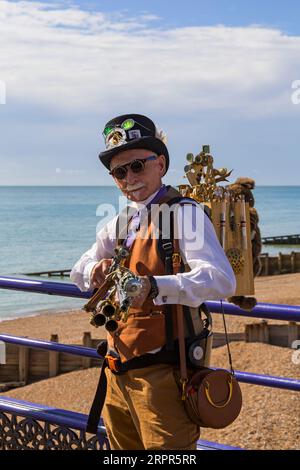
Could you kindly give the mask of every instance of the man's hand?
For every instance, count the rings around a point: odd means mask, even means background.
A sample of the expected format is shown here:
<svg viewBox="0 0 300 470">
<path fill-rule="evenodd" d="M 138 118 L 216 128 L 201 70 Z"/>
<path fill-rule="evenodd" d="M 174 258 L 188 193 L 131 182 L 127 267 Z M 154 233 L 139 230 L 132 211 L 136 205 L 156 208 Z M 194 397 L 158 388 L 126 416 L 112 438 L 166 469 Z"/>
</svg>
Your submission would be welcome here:
<svg viewBox="0 0 300 470">
<path fill-rule="evenodd" d="M 142 307 L 142 306 L 147 298 L 151 289 L 151 284 L 147 276 L 140 276 L 139 279 L 141 280 L 142 284 L 142 288 L 141 293 L 137 296 L 133 298 L 131 305 L 131 307 L 138 308 Z"/>
<path fill-rule="evenodd" d="M 92 287 L 96 288 L 100 287 L 103 283 L 107 274 L 112 263 L 112 259 L 103 259 L 93 267 L 91 274 L 91 279 L 90 277 Z"/>
</svg>

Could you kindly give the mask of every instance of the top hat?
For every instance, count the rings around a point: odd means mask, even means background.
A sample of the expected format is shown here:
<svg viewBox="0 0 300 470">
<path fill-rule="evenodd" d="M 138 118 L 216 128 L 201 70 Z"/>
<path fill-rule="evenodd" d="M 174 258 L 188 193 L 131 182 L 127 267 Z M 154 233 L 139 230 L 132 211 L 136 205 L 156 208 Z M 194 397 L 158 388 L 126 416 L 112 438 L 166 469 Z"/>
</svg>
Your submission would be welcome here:
<svg viewBox="0 0 300 470">
<path fill-rule="evenodd" d="M 166 162 L 166 173 L 169 166 L 169 154 L 166 145 L 158 136 L 158 132 L 153 121 L 145 116 L 137 114 L 126 114 L 114 118 L 107 123 L 104 128 L 103 135 L 105 140 L 106 150 L 99 154 L 99 158 L 106 168 L 110 170 L 110 164 L 113 157 L 120 152 L 131 149 L 144 149 L 153 151 L 158 155 L 164 155 Z"/>
</svg>

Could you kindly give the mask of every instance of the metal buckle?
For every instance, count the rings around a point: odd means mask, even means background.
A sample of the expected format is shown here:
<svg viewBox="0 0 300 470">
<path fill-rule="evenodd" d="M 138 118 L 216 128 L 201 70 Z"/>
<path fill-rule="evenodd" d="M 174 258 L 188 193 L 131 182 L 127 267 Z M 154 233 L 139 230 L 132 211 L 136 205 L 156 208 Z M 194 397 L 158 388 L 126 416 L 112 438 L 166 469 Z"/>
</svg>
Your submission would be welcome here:
<svg viewBox="0 0 300 470">
<path fill-rule="evenodd" d="M 167 242 L 162 244 L 162 248 L 166 251 L 172 250 L 173 247 L 172 242 Z"/>
<path fill-rule="evenodd" d="M 180 253 L 173 253 L 172 256 L 172 261 L 173 265 L 180 265 L 182 260 Z"/>
<path fill-rule="evenodd" d="M 107 362 L 109 369 L 114 372 L 118 372 L 120 370 L 119 363 L 119 359 L 115 357 L 108 355 L 106 355 L 105 358 Z"/>
</svg>

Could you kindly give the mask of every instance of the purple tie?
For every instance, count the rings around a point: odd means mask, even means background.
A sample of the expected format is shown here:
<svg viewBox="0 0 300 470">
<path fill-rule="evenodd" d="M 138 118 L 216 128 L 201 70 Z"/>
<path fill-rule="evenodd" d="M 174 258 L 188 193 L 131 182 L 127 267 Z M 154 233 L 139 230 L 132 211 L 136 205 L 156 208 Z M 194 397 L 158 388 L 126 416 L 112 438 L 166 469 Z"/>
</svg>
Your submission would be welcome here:
<svg viewBox="0 0 300 470">
<path fill-rule="evenodd" d="M 135 213 L 130 222 L 128 230 L 128 234 L 125 243 L 125 247 L 129 250 L 131 246 L 136 237 L 136 232 L 138 231 L 140 223 L 140 213 L 139 211 Z"/>
<path fill-rule="evenodd" d="M 137 211 L 133 216 L 130 222 L 128 229 L 128 233 L 127 237 L 125 241 L 125 246 L 128 250 L 131 247 L 136 237 L 136 233 L 139 229 L 140 225 L 140 219 L 141 215 L 140 211 Z M 167 188 L 164 184 L 160 189 L 156 195 L 146 206 L 147 210 L 151 210 L 151 204 L 156 204 L 167 191 Z"/>
</svg>

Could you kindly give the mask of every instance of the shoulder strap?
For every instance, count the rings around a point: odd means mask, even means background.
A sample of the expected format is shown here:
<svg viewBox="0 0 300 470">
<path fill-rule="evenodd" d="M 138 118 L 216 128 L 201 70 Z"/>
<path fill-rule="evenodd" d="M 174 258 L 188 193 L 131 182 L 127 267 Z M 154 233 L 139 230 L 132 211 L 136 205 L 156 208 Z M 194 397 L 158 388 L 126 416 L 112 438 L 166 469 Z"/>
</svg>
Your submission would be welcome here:
<svg viewBox="0 0 300 470">
<path fill-rule="evenodd" d="M 174 251 L 173 244 L 172 240 L 174 239 L 174 215 L 171 211 L 170 220 L 170 234 L 171 238 L 170 240 L 166 240 L 159 238 L 158 243 L 159 246 L 161 241 L 161 248 L 163 252 L 165 267 L 165 274 L 173 274 L 173 269 L 172 256 Z M 173 351 L 174 349 L 173 321 L 173 309 L 171 304 L 166 304 L 165 322 L 166 340 L 166 351 Z"/>
</svg>

